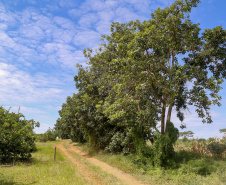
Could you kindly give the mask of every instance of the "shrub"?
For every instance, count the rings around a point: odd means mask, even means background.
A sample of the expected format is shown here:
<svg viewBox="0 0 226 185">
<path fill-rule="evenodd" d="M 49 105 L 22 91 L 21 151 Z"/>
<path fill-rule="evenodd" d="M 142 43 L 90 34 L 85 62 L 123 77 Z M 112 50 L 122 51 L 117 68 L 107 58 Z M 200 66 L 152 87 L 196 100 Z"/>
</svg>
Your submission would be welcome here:
<svg viewBox="0 0 226 185">
<path fill-rule="evenodd" d="M 130 153 L 130 152 L 134 150 L 134 145 L 132 141 L 132 135 L 130 131 L 126 132 L 127 131 L 121 132 L 119 132 L 119 131 L 115 133 L 111 139 L 110 142 L 105 149 L 105 151 L 113 153 L 118 153 L 123 152 L 124 155 L 126 155 Z"/>
<path fill-rule="evenodd" d="M 54 129 L 49 128 L 44 134 L 36 134 L 36 137 L 37 141 L 41 142 L 54 141 L 56 140 L 56 135 Z"/>
<path fill-rule="evenodd" d="M 181 172 L 185 174 L 195 173 L 195 174 L 203 176 L 209 175 L 213 172 L 216 171 L 216 170 L 213 164 L 214 164 L 213 161 L 207 158 L 203 158 L 199 160 L 191 160 L 186 164 L 182 165 L 182 167 L 180 169 Z"/>
<path fill-rule="evenodd" d="M 47 135 L 45 134 L 36 134 L 36 141 L 43 142 L 47 142 L 48 140 L 47 139 Z"/>
<path fill-rule="evenodd" d="M 37 123 L 33 120 L 26 120 L 24 116 L 20 113 L 10 113 L 9 110 L 5 110 L 1 105 L 0 110 L 0 162 L 9 162 L 19 160 L 26 160 L 30 158 L 31 156 L 31 152 L 35 150 L 36 150 L 35 143 L 35 135 L 33 131 L 33 130 L 35 126 L 39 126 L 39 125 L 38 121 Z"/>
<path fill-rule="evenodd" d="M 172 165 L 173 162 L 174 164 L 174 150 L 173 145 L 177 140 L 179 136 L 179 132 L 177 128 L 175 128 L 172 122 L 168 122 L 168 126 L 165 134 L 156 133 L 155 135 L 154 142 L 152 146 L 153 155 L 152 156 L 153 164 L 156 166 L 167 166 Z"/>
<path fill-rule="evenodd" d="M 207 145 L 208 150 L 212 153 L 211 154 L 215 155 L 213 156 L 221 157 L 224 152 L 226 149 L 226 145 L 225 143 L 215 142 L 217 141 L 213 142 L 212 142 Z"/>
<path fill-rule="evenodd" d="M 185 136 L 182 140 L 184 143 L 189 141 L 190 140 L 186 137 Z"/>
</svg>

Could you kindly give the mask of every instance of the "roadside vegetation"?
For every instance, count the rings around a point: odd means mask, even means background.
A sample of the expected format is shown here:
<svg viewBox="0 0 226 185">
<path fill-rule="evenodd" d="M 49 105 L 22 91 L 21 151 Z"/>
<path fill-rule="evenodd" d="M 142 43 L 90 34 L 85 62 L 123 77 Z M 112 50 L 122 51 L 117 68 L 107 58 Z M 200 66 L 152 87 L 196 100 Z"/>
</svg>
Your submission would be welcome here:
<svg viewBox="0 0 226 185">
<path fill-rule="evenodd" d="M 36 141 L 39 142 L 56 141 L 56 137 L 57 137 L 55 133 L 55 130 L 50 128 L 44 133 L 42 134 L 35 134 Z"/>
<path fill-rule="evenodd" d="M 226 180 L 226 152 L 224 147 L 224 152 L 220 149 L 216 148 L 214 152 L 208 151 L 205 147 L 205 151 L 203 148 L 211 143 L 215 143 L 224 144 L 225 148 L 225 139 L 211 138 L 207 140 L 203 139 L 178 139 L 174 147 L 175 151 L 176 151 L 175 162 L 170 168 L 154 167 L 153 168 L 152 161 L 133 154 L 128 155 L 118 154 L 110 154 L 104 151 L 100 151 L 96 152 L 90 150 L 90 147 L 85 144 L 81 144 L 77 145 L 82 151 L 89 153 L 94 157 L 107 163 L 128 173 L 133 174 L 136 178 L 141 180 L 145 183 L 150 184 L 201 184 L 224 184 Z M 151 143 L 147 141 L 147 145 L 151 145 Z M 217 154 L 221 153 L 221 155 Z"/>
</svg>

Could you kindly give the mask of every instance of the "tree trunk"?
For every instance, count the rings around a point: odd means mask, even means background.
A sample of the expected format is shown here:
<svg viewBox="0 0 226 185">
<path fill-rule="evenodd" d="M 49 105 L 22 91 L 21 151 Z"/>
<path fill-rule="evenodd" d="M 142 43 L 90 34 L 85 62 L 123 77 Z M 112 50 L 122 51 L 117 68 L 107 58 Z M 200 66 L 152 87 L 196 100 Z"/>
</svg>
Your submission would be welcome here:
<svg viewBox="0 0 226 185">
<path fill-rule="evenodd" d="M 167 129 L 168 122 L 170 122 L 172 110 L 174 103 L 171 103 L 169 107 L 167 116 L 166 125 L 165 132 Z"/>
<path fill-rule="evenodd" d="M 165 103 L 163 103 L 162 109 L 161 122 L 161 134 L 162 134 L 166 133 L 164 132 L 165 130 L 165 111 L 166 107 L 165 109 Z"/>
</svg>

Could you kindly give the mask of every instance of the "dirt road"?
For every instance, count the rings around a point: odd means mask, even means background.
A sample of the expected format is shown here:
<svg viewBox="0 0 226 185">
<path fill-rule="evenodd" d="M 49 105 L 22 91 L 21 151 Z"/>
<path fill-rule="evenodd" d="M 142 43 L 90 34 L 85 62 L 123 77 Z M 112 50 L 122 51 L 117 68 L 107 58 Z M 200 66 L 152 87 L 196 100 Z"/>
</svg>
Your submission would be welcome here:
<svg viewBox="0 0 226 185">
<path fill-rule="evenodd" d="M 87 159 L 88 162 L 96 166 L 100 167 L 103 171 L 108 173 L 114 176 L 120 180 L 123 184 L 132 185 L 144 185 L 143 183 L 139 181 L 129 174 L 126 173 L 116 168 L 111 166 L 106 163 L 92 157 L 78 149 L 76 146 L 70 146 L 67 148 L 66 148 L 62 145 L 57 145 L 57 147 L 71 162 L 75 165 L 82 176 L 91 184 L 105 184 L 102 180 L 97 178 L 95 175 L 95 174 L 88 166 L 77 159 L 73 157 L 74 156 L 70 153 L 75 153 Z"/>
</svg>

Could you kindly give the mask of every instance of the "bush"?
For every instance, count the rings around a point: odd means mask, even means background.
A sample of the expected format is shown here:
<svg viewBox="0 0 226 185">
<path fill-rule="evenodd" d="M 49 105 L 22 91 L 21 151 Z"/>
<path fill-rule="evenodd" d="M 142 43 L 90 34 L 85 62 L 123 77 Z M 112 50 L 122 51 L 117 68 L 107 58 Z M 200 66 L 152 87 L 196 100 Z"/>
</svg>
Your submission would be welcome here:
<svg viewBox="0 0 226 185">
<path fill-rule="evenodd" d="M 165 134 L 156 133 L 155 135 L 154 142 L 152 146 L 153 156 L 152 155 L 153 164 L 156 166 L 169 166 L 173 164 L 174 162 L 174 157 L 175 155 L 173 145 L 177 140 L 179 136 L 179 132 L 177 128 L 175 128 L 172 122 L 168 122 L 167 124 L 168 124 L 167 130 Z"/>
<path fill-rule="evenodd" d="M 189 139 L 186 137 L 185 136 L 182 140 L 184 143 L 189 142 Z"/>
<path fill-rule="evenodd" d="M 216 170 L 213 164 L 215 163 L 211 160 L 207 158 L 203 158 L 199 160 L 191 160 L 186 164 L 182 165 L 182 167 L 180 169 L 181 172 L 185 174 L 195 173 L 195 174 L 203 176 L 209 175 L 213 172 L 216 171 Z"/>
<path fill-rule="evenodd" d="M 132 141 L 133 141 L 131 131 L 127 131 L 121 132 L 117 131 L 112 137 L 109 143 L 105 149 L 105 151 L 113 153 L 118 153 L 123 152 L 124 155 L 126 155 L 133 151 L 134 149 L 134 145 Z"/>
<path fill-rule="evenodd" d="M 47 136 L 46 134 L 36 134 L 36 141 L 43 142 L 47 142 L 48 141 Z"/>
<path fill-rule="evenodd" d="M 35 143 L 35 135 L 33 131 L 33 130 L 35 126 L 39 126 L 39 125 L 38 121 L 37 123 L 33 120 L 26 120 L 24 116 L 20 113 L 10 113 L 9 110 L 5 110 L 1 105 L 0 110 L 0 162 L 10 162 L 18 160 L 26 160 L 30 158 L 31 156 L 31 152 L 35 150 L 36 150 Z"/>
<path fill-rule="evenodd" d="M 36 134 L 36 140 L 40 142 L 55 141 L 56 139 L 56 135 L 54 129 L 50 129 L 50 128 L 43 134 Z"/>
<path fill-rule="evenodd" d="M 208 149 L 214 156 L 221 157 L 224 152 L 226 149 L 226 144 L 224 143 L 214 142 L 212 142 L 208 144 L 207 147 Z"/>
</svg>

